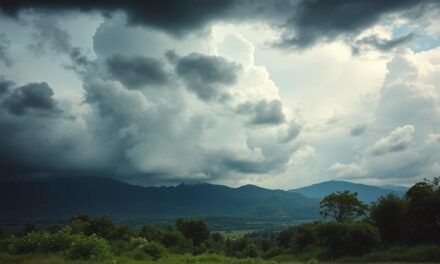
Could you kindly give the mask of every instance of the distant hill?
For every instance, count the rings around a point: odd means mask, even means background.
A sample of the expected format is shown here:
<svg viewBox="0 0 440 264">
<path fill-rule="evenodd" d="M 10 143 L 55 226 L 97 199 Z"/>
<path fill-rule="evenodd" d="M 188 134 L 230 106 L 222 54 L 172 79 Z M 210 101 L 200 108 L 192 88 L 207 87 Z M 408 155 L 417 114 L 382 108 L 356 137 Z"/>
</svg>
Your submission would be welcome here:
<svg viewBox="0 0 440 264">
<path fill-rule="evenodd" d="M 394 186 L 389 186 L 388 188 L 348 182 L 342 181 L 327 181 L 296 189 L 289 190 L 293 192 L 301 194 L 307 197 L 318 198 L 322 198 L 327 195 L 337 191 L 343 191 L 348 190 L 353 192 L 357 192 L 359 199 L 367 203 L 375 202 L 380 196 L 386 195 L 393 192 L 399 195 L 403 195 L 406 191 L 406 187 Z"/>
<path fill-rule="evenodd" d="M 173 187 L 144 187 L 132 185 L 112 179 L 87 177 L 79 178 L 59 178 L 6 182 L 0 182 L 0 218 L 54 218 L 69 217 L 76 214 L 83 213 L 94 215 L 104 215 L 122 218 L 167 218 L 184 216 L 203 217 L 223 217 L 227 216 L 242 217 L 248 217 L 258 219 L 280 218 L 297 219 L 309 219 L 318 217 L 318 199 L 305 197 L 301 194 L 279 190 L 270 190 L 251 185 L 234 188 L 219 185 L 207 184 L 199 184 L 191 185 L 183 184 Z"/>
</svg>

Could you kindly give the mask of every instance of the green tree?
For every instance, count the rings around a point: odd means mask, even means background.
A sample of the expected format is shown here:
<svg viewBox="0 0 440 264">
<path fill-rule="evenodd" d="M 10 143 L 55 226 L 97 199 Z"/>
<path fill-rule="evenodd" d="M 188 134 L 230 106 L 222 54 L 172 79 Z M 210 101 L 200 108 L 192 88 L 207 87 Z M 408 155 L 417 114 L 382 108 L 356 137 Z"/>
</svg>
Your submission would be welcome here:
<svg viewBox="0 0 440 264">
<path fill-rule="evenodd" d="M 128 241 L 131 237 L 133 237 L 135 233 L 132 227 L 128 225 L 121 225 L 115 227 L 113 233 L 113 239 L 118 240 L 124 240 Z"/>
<path fill-rule="evenodd" d="M 408 229 L 406 239 L 415 242 L 440 242 L 440 178 L 438 176 L 432 180 L 425 180 L 422 182 L 417 183 L 408 190 L 405 197 L 408 204 L 408 217 L 406 225 Z"/>
<path fill-rule="evenodd" d="M 177 253 L 181 254 L 190 252 L 192 249 L 192 242 L 191 240 L 187 240 L 182 233 L 176 230 L 165 230 L 163 233 L 162 237 L 161 242 L 165 247 Z"/>
<path fill-rule="evenodd" d="M 371 206 L 370 213 L 370 217 L 372 221 L 377 227 L 379 231 L 382 241 L 386 243 L 393 243 L 397 242 L 402 238 L 402 234 L 404 226 L 406 206 L 405 200 L 393 193 L 381 197 Z"/>
<path fill-rule="evenodd" d="M 330 258 L 335 258 L 343 256 L 360 256 L 373 250 L 379 244 L 379 235 L 377 229 L 368 223 L 360 222 L 329 222 L 317 225 L 317 240 L 319 244 L 325 248 L 327 257 Z"/>
<path fill-rule="evenodd" d="M 365 214 L 368 208 L 366 205 L 357 198 L 357 192 L 343 191 L 345 192 L 339 192 L 333 193 L 323 198 L 323 199 L 320 203 L 320 214 L 326 217 L 333 217 L 337 222 L 341 222 L 348 221 L 355 219 Z"/>
<path fill-rule="evenodd" d="M 99 217 L 94 219 L 90 220 L 89 224 L 86 229 L 85 231 L 85 235 L 91 235 L 95 234 L 102 238 L 107 239 L 105 240 L 110 240 L 113 236 L 115 228 L 112 222 L 109 218 L 105 217 Z"/>
<path fill-rule="evenodd" d="M 142 226 L 140 231 L 139 234 L 140 236 L 145 238 L 149 241 L 161 241 L 162 237 L 162 231 L 158 228 L 156 226 L 149 224 L 147 224 Z"/>
<path fill-rule="evenodd" d="M 182 218 L 178 218 L 176 221 L 176 226 L 179 231 L 188 239 L 192 240 L 194 246 L 198 246 L 203 242 L 209 239 L 210 233 L 209 229 L 206 223 L 202 220 L 187 220 Z"/>
</svg>

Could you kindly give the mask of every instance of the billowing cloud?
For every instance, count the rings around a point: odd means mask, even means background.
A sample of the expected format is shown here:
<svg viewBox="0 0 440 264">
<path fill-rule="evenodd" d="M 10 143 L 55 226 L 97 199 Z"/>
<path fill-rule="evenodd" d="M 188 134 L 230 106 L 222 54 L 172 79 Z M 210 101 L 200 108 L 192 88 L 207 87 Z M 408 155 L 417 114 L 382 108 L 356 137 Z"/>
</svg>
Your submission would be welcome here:
<svg viewBox="0 0 440 264">
<path fill-rule="evenodd" d="M 145 184 L 175 183 L 182 181 L 205 181 L 235 185 L 253 183 L 276 188 L 286 188 L 334 178 L 381 183 L 407 183 L 438 173 L 440 153 L 438 149 L 440 129 L 439 65 L 440 57 L 435 40 L 435 30 L 430 28 L 428 40 L 423 27 L 425 9 L 436 10 L 438 5 L 433 1 L 394 1 L 390 2 L 281 0 L 277 1 L 168 1 L 156 3 L 82 1 L 57 3 L 44 1 L 20 1 L 0 4 L 4 13 L 15 16 L 19 21 L 1 16 L 0 65 L 4 78 L 0 80 L 0 166 L 2 174 L 26 177 L 34 175 L 103 175 Z M 422 42 L 431 45 L 414 48 Z M 288 51 L 275 48 L 274 43 Z"/>
<path fill-rule="evenodd" d="M 161 85 L 166 83 L 168 79 L 168 74 L 164 68 L 163 63 L 156 59 L 152 58 L 139 56 L 131 57 L 125 57 L 121 55 L 114 55 L 106 60 L 107 67 L 112 77 L 120 81 L 129 88 L 138 88 L 147 85 Z"/>
<path fill-rule="evenodd" d="M 382 138 L 373 144 L 370 151 L 371 151 L 372 155 L 382 155 L 391 152 L 397 152 L 402 151 L 408 148 L 411 144 L 413 140 L 413 137 L 415 130 L 414 126 L 410 125 L 407 125 L 403 127 L 399 127 L 392 131 L 390 133 L 388 136 Z"/>
<path fill-rule="evenodd" d="M 386 17 L 397 13 L 406 17 L 413 17 L 427 9 L 438 8 L 437 2 L 432 0 L 404 0 L 387 2 L 362 0 L 349 2 L 341 0 L 328 2 L 324 0 L 315 1 L 303 0 L 290 0 L 270 1 L 226 0 L 222 1 L 216 0 L 201 1 L 195 0 L 176 1 L 168 0 L 160 3 L 131 1 L 120 2 L 116 1 L 65 1 L 57 3 L 48 0 L 35 2 L 26 0 L 1 3 L 0 8 L 6 15 L 17 16 L 19 11 L 31 9 L 45 12 L 66 11 L 64 10 L 86 12 L 97 11 L 107 15 L 120 11 L 125 13 L 130 24 L 141 25 L 156 28 L 180 36 L 186 33 L 196 31 L 215 21 L 252 21 L 259 20 L 276 26 L 280 29 L 281 37 L 276 42 L 278 47 L 300 49 L 310 47 L 321 42 L 327 42 L 339 39 L 345 40 L 352 38 Z M 409 39 L 409 35 L 405 37 L 399 37 L 385 41 L 378 39 L 366 39 L 362 41 L 383 50 L 387 50 Z"/>
<path fill-rule="evenodd" d="M 47 83 L 43 82 L 41 83 L 32 83 L 13 89 L 10 93 L 3 96 L 2 105 L 4 107 L 11 113 L 17 115 L 22 115 L 28 113 L 50 114 L 59 113 L 56 102 L 53 98 L 54 93 Z M 7 88 L 10 86 L 8 85 L 1 85 Z"/>
<path fill-rule="evenodd" d="M 249 123 L 253 125 L 277 125 L 282 123 L 285 121 L 285 117 L 283 113 L 281 101 L 277 100 L 268 101 L 266 100 L 261 100 L 256 102 L 247 102 L 239 105 L 237 109 L 238 113 L 243 114 L 249 116 Z"/>
<path fill-rule="evenodd" d="M 410 0 L 392 1 L 376 1 L 372 2 L 367 0 L 353 1 L 343 1 L 345 0 L 331 1 L 320 0 L 316 1 L 301 1 L 289 19 L 283 26 L 284 32 L 278 45 L 282 47 L 304 48 L 313 45 L 322 41 L 332 41 L 338 38 L 349 38 L 357 35 L 369 27 L 376 23 L 386 15 L 398 12 L 407 11 L 417 7 L 421 9 L 424 5 L 435 4 L 434 1 L 414 1 Z M 384 47 L 395 45 L 405 39 L 397 39 L 382 43 L 372 40 L 375 44 Z"/>
<path fill-rule="evenodd" d="M 396 57 L 388 63 L 388 71 L 375 106 L 374 121 L 368 124 L 368 135 L 359 135 L 355 139 L 362 144 L 352 159 L 345 162 L 336 162 L 329 167 L 328 171 L 346 179 L 360 179 L 366 182 L 406 182 L 410 183 L 430 176 L 437 173 L 436 169 L 438 165 L 436 161 L 440 155 L 438 148 L 438 132 L 440 128 L 440 124 L 434 120 L 440 118 L 439 104 L 440 100 L 437 88 L 438 80 L 435 76 L 439 74 L 438 60 L 439 56 L 438 50 L 433 50 L 421 53 L 409 53 Z"/>
<path fill-rule="evenodd" d="M 68 1 L 56 2 L 49 0 L 37 1 L 20 0 L 11 2 L 1 2 L 0 8 L 3 12 L 12 16 L 16 16 L 20 10 L 33 9 L 56 12 L 67 10 L 75 10 L 85 12 L 91 11 L 112 12 L 119 10 L 124 11 L 128 16 L 130 24 L 140 24 L 155 27 L 179 34 L 186 31 L 199 28 L 206 23 L 218 18 L 231 7 L 234 1 L 230 0 L 209 0 L 205 1 L 191 0 L 178 1 L 168 0 L 159 2 L 145 1 L 127 1 L 123 2 L 117 1 L 102 1 L 98 0 L 84 1 Z"/>
<path fill-rule="evenodd" d="M 361 176 L 363 176 L 367 173 L 362 169 L 362 167 L 357 164 L 352 163 L 348 164 L 343 164 L 338 162 L 338 163 L 333 164 L 328 170 L 333 173 L 336 173 L 337 177 L 354 178 Z"/>
<path fill-rule="evenodd" d="M 188 89 L 196 94 L 200 99 L 208 101 L 215 99 L 224 99 L 228 97 L 228 87 L 236 83 L 237 81 L 237 73 L 240 69 L 239 65 L 233 62 L 228 61 L 222 57 L 214 56 L 209 56 L 198 53 L 192 53 L 183 57 L 179 57 L 171 52 L 167 54 L 171 61 L 175 61 L 175 70 L 178 76 L 184 80 Z"/>
</svg>

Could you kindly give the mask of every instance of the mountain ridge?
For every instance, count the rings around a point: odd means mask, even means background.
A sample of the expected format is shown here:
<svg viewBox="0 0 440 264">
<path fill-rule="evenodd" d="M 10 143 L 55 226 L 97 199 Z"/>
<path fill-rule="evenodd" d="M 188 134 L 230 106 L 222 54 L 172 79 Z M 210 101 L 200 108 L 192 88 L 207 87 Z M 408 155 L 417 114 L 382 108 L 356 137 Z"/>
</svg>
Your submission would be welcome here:
<svg viewBox="0 0 440 264">
<path fill-rule="evenodd" d="M 32 179 L 24 181 L 1 182 L 0 187 L 0 214 L 4 217 L 69 217 L 76 214 L 83 213 L 94 215 L 107 215 L 117 217 L 173 217 L 186 216 L 190 217 L 207 216 L 231 216 L 261 218 L 273 218 L 288 217 L 294 219 L 316 218 L 319 200 L 312 198 L 308 198 L 296 193 L 277 190 L 271 190 L 254 186 L 248 186 L 233 188 L 225 186 L 205 183 L 192 185 L 186 184 L 164 187 L 144 187 L 130 184 L 113 179 L 96 177 Z"/>
<path fill-rule="evenodd" d="M 364 184 L 341 181 L 331 180 L 329 181 L 322 182 L 299 188 L 289 190 L 289 192 L 294 192 L 299 193 L 307 197 L 318 198 L 322 198 L 327 195 L 334 192 L 348 190 L 353 192 L 357 192 L 359 199 L 367 203 L 375 202 L 380 196 L 386 195 L 390 193 L 395 193 L 399 195 L 403 195 L 407 189 L 401 186 L 393 186 L 393 188 L 385 188 L 381 186 L 368 185 Z"/>
</svg>

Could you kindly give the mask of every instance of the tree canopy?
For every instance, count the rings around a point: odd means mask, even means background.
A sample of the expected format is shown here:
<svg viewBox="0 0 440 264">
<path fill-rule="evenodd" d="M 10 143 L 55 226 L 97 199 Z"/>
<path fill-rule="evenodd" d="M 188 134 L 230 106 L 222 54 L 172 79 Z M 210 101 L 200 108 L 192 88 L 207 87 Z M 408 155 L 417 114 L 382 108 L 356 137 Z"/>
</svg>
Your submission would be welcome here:
<svg viewBox="0 0 440 264">
<path fill-rule="evenodd" d="M 368 208 L 366 205 L 357 198 L 357 193 L 348 191 L 339 192 L 333 193 L 323 198 L 323 199 L 320 203 L 320 214 L 326 217 L 333 217 L 337 222 L 341 222 L 353 220 L 365 214 Z"/>
</svg>

